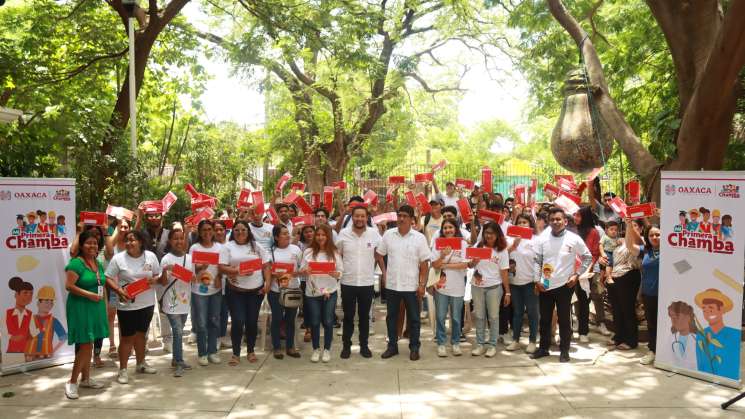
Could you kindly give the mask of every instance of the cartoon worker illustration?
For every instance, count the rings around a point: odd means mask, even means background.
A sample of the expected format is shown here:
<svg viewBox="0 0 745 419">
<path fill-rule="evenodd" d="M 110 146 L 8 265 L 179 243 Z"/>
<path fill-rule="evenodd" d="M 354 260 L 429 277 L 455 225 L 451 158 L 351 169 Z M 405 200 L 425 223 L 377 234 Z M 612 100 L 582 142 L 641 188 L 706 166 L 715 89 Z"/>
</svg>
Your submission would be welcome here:
<svg viewBox="0 0 745 419">
<path fill-rule="evenodd" d="M 732 216 L 728 214 L 722 217 L 721 234 L 722 239 L 727 240 L 731 240 L 734 234 L 734 230 L 732 224 Z"/>
<path fill-rule="evenodd" d="M 690 305 L 682 301 L 675 301 L 670 304 L 667 311 L 671 321 L 671 333 L 668 337 L 669 346 L 673 354 L 673 363 L 675 366 L 692 370 L 697 370 L 696 343 L 696 329 L 694 312 L 694 308 Z"/>
<path fill-rule="evenodd" d="M 690 219 L 686 225 L 686 230 L 690 232 L 696 232 L 698 229 L 700 223 L 698 220 L 699 214 L 699 210 L 695 208 L 694 208 L 689 211 Z"/>
<path fill-rule="evenodd" d="M 719 209 L 714 209 L 712 212 L 712 234 L 720 238 L 721 240 L 721 214 Z"/>
<path fill-rule="evenodd" d="M 711 234 L 712 230 L 712 225 L 710 219 L 711 214 L 708 208 L 701 207 L 699 210 L 702 216 L 702 220 L 699 225 L 698 231 L 702 233 Z"/>
<path fill-rule="evenodd" d="M 46 212 L 41 210 L 37 210 L 36 213 L 39 218 L 39 222 L 37 226 L 36 232 L 39 233 L 49 233 L 49 227 L 47 221 L 47 214 Z"/>
<path fill-rule="evenodd" d="M 36 222 L 37 216 L 35 212 L 31 211 L 26 214 L 27 222 L 25 229 L 25 233 L 27 233 L 31 234 L 36 232 L 37 223 Z"/>
<path fill-rule="evenodd" d="M 704 320 L 710 325 L 703 329 L 697 324 L 697 342 L 696 346 L 697 366 L 699 371 L 705 372 L 729 378 L 735 380 L 739 380 L 739 369 L 740 329 L 724 326 L 723 315 L 732 310 L 733 306 L 732 300 L 718 289 L 710 288 L 695 295 L 695 303 L 702 310 Z"/>
<path fill-rule="evenodd" d="M 678 233 L 679 232 L 686 230 L 687 222 L 688 224 L 687 216 L 687 212 L 682 210 L 680 211 L 679 212 L 679 224 L 674 226 L 674 232 Z"/>
<path fill-rule="evenodd" d="M 550 283 L 550 279 L 554 270 L 553 266 L 549 263 L 545 263 L 542 268 L 542 275 L 543 279 L 542 280 L 544 288 L 548 288 Z"/>
<path fill-rule="evenodd" d="M 57 234 L 58 236 L 62 236 L 66 234 L 65 217 L 64 215 L 58 215 L 56 224 L 57 230 Z"/>
<path fill-rule="evenodd" d="M 16 227 L 12 228 L 11 235 L 16 236 L 18 236 L 25 232 L 25 223 L 23 214 L 18 214 L 16 217 Z"/>
<path fill-rule="evenodd" d="M 53 234 L 57 234 L 56 214 L 55 211 L 49 211 L 48 215 L 49 221 L 49 232 Z"/>
<path fill-rule="evenodd" d="M 32 360 L 46 358 L 50 358 L 65 342 L 67 338 L 67 334 L 65 329 L 61 322 L 52 315 L 55 299 L 55 290 L 50 286 L 42 286 L 37 293 L 38 307 L 38 313 L 33 316 L 31 327 L 31 335 L 33 336 L 28 342 L 26 353 L 27 360 Z M 54 345 L 54 337 L 57 336 L 57 343 Z"/>
<path fill-rule="evenodd" d="M 30 327 L 32 316 L 32 312 L 25 307 L 31 303 L 33 296 L 33 285 L 19 277 L 12 277 L 8 284 L 9 288 L 15 292 L 15 306 L 6 310 L 6 324 L 9 337 L 6 353 L 24 353 L 30 336 Z"/>
</svg>

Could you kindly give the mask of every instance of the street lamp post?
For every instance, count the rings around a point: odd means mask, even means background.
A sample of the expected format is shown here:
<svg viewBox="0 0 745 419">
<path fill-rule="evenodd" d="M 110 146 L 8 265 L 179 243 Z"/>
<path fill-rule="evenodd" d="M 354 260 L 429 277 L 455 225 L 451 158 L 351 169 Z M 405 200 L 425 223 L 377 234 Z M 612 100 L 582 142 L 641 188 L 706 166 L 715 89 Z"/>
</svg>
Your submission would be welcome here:
<svg viewBox="0 0 745 419">
<path fill-rule="evenodd" d="M 136 157 L 137 151 L 136 96 L 135 63 L 135 53 L 134 10 L 138 0 L 122 0 L 122 4 L 129 14 L 128 21 L 129 54 L 129 97 L 130 119 L 130 139 L 132 156 Z"/>
</svg>

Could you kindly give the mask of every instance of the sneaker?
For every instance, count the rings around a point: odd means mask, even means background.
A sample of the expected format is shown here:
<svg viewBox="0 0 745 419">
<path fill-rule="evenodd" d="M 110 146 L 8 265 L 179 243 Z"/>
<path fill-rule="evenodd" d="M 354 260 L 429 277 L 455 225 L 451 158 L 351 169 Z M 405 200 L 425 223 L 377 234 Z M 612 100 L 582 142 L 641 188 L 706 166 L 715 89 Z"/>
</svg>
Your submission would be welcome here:
<svg viewBox="0 0 745 419">
<path fill-rule="evenodd" d="M 197 341 L 197 337 L 195 333 L 193 333 L 189 335 L 187 342 L 187 344 L 191 345 L 195 345 Z"/>
<path fill-rule="evenodd" d="M 165 343 L 164 341 L 162 349 L 165 353 L 171 353 L 172 351 L 172 344 L 170 343 Z"/>
<path fill-rule="evenodd" d="M 457 344 L 456 344 L 452 346 L 452 352 L 454 356 L 461 356 L 462 354 L 462 352 L 460 346 Z"/>
<path fill-rule="evenodd" d="M 496 347 L 492 346 L 489 346 L 487 350 L 486 349 L 485 357 L 489 358 L 493 357 L 497 354 L 497 350 Z"/>
<path fill-rule="evenodd" d="M 510 351 L 514 351 L 520 348 L 520 345 L 518 341 L 512 341 L 508 346 L 507 344 L 506 350 Z"/>
<path fill-rule="evenodd" d="M 211 363 L 215 364 L 219 364 L 221 363 L 221 359 L 219 355 L 216 353 L 214 354 L 212 354 L 208 355 L 208 362 Z"/>
<path fill-rule="evenodd" d="M 315 363 L 319 362 L 321 354 L 321 353 L 320 349 L 314 349 L 312 354 L 311 357 L 311 362 Z"/>
<path fill-rule="evenodd" d="M 485 349 L 484 346 L 479 344 L 473 350 L 472 348 L 471 355 L 474 356 L 480 356 L 484 354 L 485 353 Z"/>
<path fill-rule="evenodd" d="M 590 341 L 588 336 L 586 335 L 579 335 L 579 342 L 582 343 L 589 343 Z"/>
<path fill-rule="evenodd" d="M 342 336 L 343 332 L 344 331 L 340 328 L 336 330 L 336 336 Z"/>
<path fill-rule="evenodd" d="M 156 374 L 157 370 L 148 365 L 146 361 L 136 367 L 136 372 L 140 373 L 149 374 Z"/>
<path fill-rule="evenodd" d="M 331 357 L 330 350 L 326 349 L 324 349 L 322 355 L 322 359 L 321 357 L 322 362 L 327 363 L 331 360 Z"/>
<path fill-rule="evenodd" d="M 78 384 L 68 382 L 66 383 L 65 384 L 65 394 L 68 399 L 74 400 L 79 398 L 78 391 Z"/>
<path fill-rule="evenodd" d="M 231 338 L 227 336 L 222 336 L 224 337 L 220 338 L 220 348 L 223 349 L 227 349 L 232 348 L 232 343 Z"/>
<path fill-rule="evenodd" d="M 508 345 L 512 343 L 512 340 L 510 334 L 506 333 L 507 334 L 504 334 L 499 337 L 499 341 L 501 341 L 504 345 Z"/>
<path fill-rule="evenodd" d="M 461 334 L 460 339 L 459 337 L 459 342 L 466 342 L 467 340 L 466 336 L 464 335 L 466 334 Z"/>
<path fill-rule="evenodd" d="M 526 353 L 531 354 L 535 353 L 537 349 L 535 342 L 530 342 L 527 347 L 526 349 Z"/>
<path fill-rule="evenodd" d="M 206 356 L 202 356 L 198 357 L 198 364 L 201 366 L 206 366 L 209 364 L 208 357 Z"/>
<path fill-rule="evenodd" d="M 611 334 L 611 333 L 607 328 L 605 324 L 606 323 L 601 323 L 598 329 L 598 331 L 601 335 L 606 336 L 610 336 Z"/>
<path fill-rule="evenodd" d="M 445 346 L 443 345 L 438 345 L 437 350 L 437 355 L 440 357 L 447 357 L 447 351 Z"/>
<path fill-rule="evenodd" d="M 118 373 L 117 380 L 118 383 L 123 384 L 128 384 L 129 380 L 128 378 L 128 374 L 126 369 L 120 369 Z"/>
<path fill-rule="evenodd" d="M 655 353 L 650 351 L 645 356 L 640 359 L 640 364 L 645 365 L 649 365 L 653 363 L 655 359 Z"/>
<path fill-rule="evenodd" d="M 101 389 L 105 387 L 106 386 L 102 383 L 94 380 L 95 379 L 90 378 L 86 381 L 81 381 L 79 385 L 80 387 L 84 388 L 97 389 Z"/>
<path fill-rule="evenodd" d="M 173 374 L 174 377 L 182 377 L 184 374 L 184 370 L 185 370 L 182 365 L 178 364 Z"/>
</svg>

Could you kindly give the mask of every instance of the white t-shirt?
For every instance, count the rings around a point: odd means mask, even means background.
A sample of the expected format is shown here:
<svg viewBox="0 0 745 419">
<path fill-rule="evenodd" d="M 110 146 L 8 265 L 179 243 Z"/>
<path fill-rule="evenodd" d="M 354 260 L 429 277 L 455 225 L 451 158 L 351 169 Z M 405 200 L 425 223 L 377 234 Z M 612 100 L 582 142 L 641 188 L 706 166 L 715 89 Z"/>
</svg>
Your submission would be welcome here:
<svg viewBox="0 0 745 419">
<path fill-rule="evenodd" d="M 534 281 L 535 257 L 535 241 L 538 237 L 534 235 L 531 240 L 521 239 L 517 247 L 510 254 L 511 259 L 515 260 L 516 264 L 516 273 L 510 282 L 512 285 L 523 285 L 531 283 Z"/>
<path fill-rule="evenodd" d="M 309 297 L 317 297 L 326 294 L 331 294 L 337 291 L 339 287 L 338 280 L 330 275 L 322 274 L 309 274 L 306 283 L 306 289 L 305 294 Z M 337 252 L 334 256 L 334 259 L 330 258 L 325 252 L 319 252 L 314 258 L 312 249 L 307 249 L 303 252 L 301 269 L 305 269 L 309 266 L 309 262 L 335 262 L 335 271 L 343 272 L 343 263 L 341 255 Z"/>
<path fill-rule="evenodd" d="M 445 193 L 441 193 L 436 197 L 442 200 L 444 204 L 444 206 L 454 206 L 458 212 L 459 216 L 460 214 L 460 209 L 457 204 L 460 198 L 457 194 L 457 193 L 451 197 L 452 196 L 449 196 Z"/>
<path fill-rule="evenodd" d="M 480 287 L 484 287 L 484 288 L 502 284 L 502 280 L 501 271 L 505 271 L 509 269 L 509 254 L 506 248 L 501 251 L 492 248 L 492 257 L 487 260 L 480 260 L 475 267 L 475 270 L 479 272 L 482 276 L 482 281 L 478 286 L 474 280 L 471 283 L 472 286 Z"/>
<path fill-rule="evenodd" d="M 157 286 L 156 290 L 162 304 L 163 311 L 168 314 L 188 314 L 190 310 L 191 288 L 191 284 L 183 281 L 172 276 L 172 271 L 167 271 L 167 282 L 165 286 L 161 285 Z M 161 268 L 178 264 L 193 272 L 194 270 L 190 255 L 177 256 L 169 252 L 161 259 Z M 167 292 L 163 294 L 165 290 L 170 285 Z M 170 284 L 175 281 L 172 285 Z"/>
<path fill-rule="evenodd" d="M 220 262 L 233 267 L 238 267 L 241 262 L 256 259 L 261 259 L 263 265 L 272 261 L 268 252 L 257 242 L 255 242 L 253 248 L 251 244 L 239 244 L 234 241 L 229 241 L 223 248 L 223 257 Z M 261 287 L 264 283 L 263 273 L 260 269 L 249 275 L 237 275 L 236 282 L 232 284 L 239 288 L 249 290 Z"/>
<path fill-rule="evenodd" d="M 381 242 L 376 251 L 381 255 L 388 255 L 386 270 L 386 288 L 394 291 L 407 292 L 416 291 L 419 284 L 419 266 L 421 262 L 430 260 L 431 252 L 427 244 L 425 236 L 412 228 L 404 237 L 399 232 L 399 228 L 394 228 L 386 231 L 383 236 Z"/>
<path fill-rule="evenodd" d="M 149 251 L 145 251 L 137 258 L 133 258 L 126 252 L 116 254 L 112 259 L 105 273 L 108 278 L 116 278 L 120 287 L 126 286 L 126 285 L 143 278 L 151 279 L 161 275 L 161 267 L 155 254 Z M 118 300 L 117 310 L 127 311 L 131 311 L 153 306 L 155 303 L 155 292 L 153 286 L 151 288 L 135 297 L 134 302 Z"/>
<path fill-rule="evenodd" d="M 298 246 L 290 244 L 284 248 L 279 248 L 275 247 L 274 249 L 269 251 L 269 260 L 272 261 L 284 263 L 291 263 L 295 265 L 295 269 L 297 270 L 301 267 L 302 252 Z M 300 286 L 299 278 L 295 277 L 288 282 L 288 288 L 299 288 Z M 279 284 L 274 280 L 271 285 L 271 291 L 275 292 L 279 292 Z"/>
<path fill-rule="evenodd" d="M 202 282 L 198 279 L 192 283 L 192 292 L 198 295 L 212 295 L 222 291 L 222 288 L 218 288 L 214 287 L 215 281 L 219 274 L 217 265 L 208 265 L 206 271 L 212 276 L 213 280 L 205 287 L 207 288 L 206 292 L 203 291 Z M 208 248 L 204 247 L 198 242 L 192 245 L 188 253 L 192 255 L 194 251 L 216 253 L 220 255 L 220 262 L 224 263 L 223 245 L 216 242 L 214 242 L 212 246 Z"/>
<path fill-rule="evenodd" d="M 273 243 L 273 238 L 272 234 L 273 230 L 273 225 L 267 223 L 263 223 L 260 227 L 255 226 L 253 223 L 249 223 L 249 227 L 255 241 L 263 247 L 266 251 L 270 250 Z"/>
<path fill-rule="evenodd" d="M 428 223 L 423 226 L 423 233 L 427 239 L 427 243 L 431 245 L 433 236 L 437 233 L 439 236 L 440 227 L 441 229 L 441 224 L 445 217 L 439 216 L 441 217 L 436 219 L 430 216 Z"/>
<path fill-rule="evenodd" d="M 380 242 L 381 238 L 376 228 L 366 226 L 366 230 L 359 236 L 351 229 L 346 228 L 341 231 L 338 242 L 336 244 L 344 260 L 344 268 L 342 272 L 341 284 L 351 286 L 370 286 L 374 285 L 375 275 L 375 250 Z"/>
<path fill-rule="evenodd" d="M 466 275 L 466 269 L 449 269 L 443 269 L 443 271 L 446 275 L 446 280 L 444 288 L 437 289 L 437 292 L 444 295 L 454 297 L 463 297 L 465 293 Z M 465 255 L 465 250 L 468 244 L 464 241 L 461 241 L 461 249 L 453 249 L 451 253 L 443 258 L 443 263 L 457 263 L 466 262 Z M 431 257 L 433 261 L 439 259 L 441 254 L 440 250 L 433 249 Z"/>
</svg>

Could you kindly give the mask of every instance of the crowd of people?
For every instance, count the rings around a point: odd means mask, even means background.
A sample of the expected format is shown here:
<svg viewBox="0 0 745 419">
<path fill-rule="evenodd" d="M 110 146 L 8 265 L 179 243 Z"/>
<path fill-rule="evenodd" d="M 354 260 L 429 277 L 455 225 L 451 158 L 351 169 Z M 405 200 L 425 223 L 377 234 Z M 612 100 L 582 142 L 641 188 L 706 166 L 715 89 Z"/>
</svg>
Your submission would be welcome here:
<svg viewBox="0 0 745 419">
<path fill-rule="evenodd" d="M 432 197 L 428 203 L 399 202 L 397 187 L 390 189 L 385 204 L 357 196 L 338 200 L 332 215 L 323 205 L 306 214 L 276 195 L 266 204 L 228 208 L 215 218 L 175 221 L 166 226 L 163 212 L 139 209 L 133 220 L 112 217 L 110 227 L 78 224 L 78 235 L 70 249 L 71 259 L 66 268 L 68 342 L 75 345 L 75 363 L 64 393 L 71 399 L 78 398 L 78 388 L 102 388 L 90 375 L 91 365 L 100 367 L 103 341 L 108 338 L 111 358 L 118 358 L 118 384 L 129 383 L 128 361 L 134 349 L 136 374 L 158 373 L 146 362 L 148 331 L 158 315 L 164 349 L 172 354 L 173 375 L 180 378 L 193 368 L 184 357 L 185 340 L 196 342 L 199 367 L 222 363 L 219 348 L 231 347 L 230 366 L 257 362 L 256 349 L 260 311 L 265 298 L 271 312 L 270 335 L 274 359 L 309 357 L 311 362 L 330 362 L 335 328 L 339 326 L 338 299 L 342 310 L 340 358 L 349 359 L 356 327 L 361 357 L 372 358 L 369 340 L 377 280 L 386 309 L 387 348 L 380 356 L 385 359 L 399 355 L 398 339 L 408 338 L 410 361 L 420 360 L 420 330 L 425 311 L 434 311 L 436 352 L 439 357 L 461 356 L 465 320 L 473 317 L 476 333 L 469 355 L 495 357 L 500 343 L 509 351 L 522 350 L 523 325 L 527 323 L 527 353 L 533 360 L 549 356 L 558 326 L 560 362 L 568 362 L 574 322 L 580 345 L 590 342 L 591 302 L 598 332 L 612 349 L 631 350 L 639 346 L 639 328 L 636 308 L 640 289 L 649 332 L 649 351 L 640 361 L 643 365 L 654 362 L 656 324 L 660 229 L 648 219 L 623 219 L 610 208 L 613 192 L 600 196 L 598 181 L 588 181 L 585 202 L 573 211 L 555 205 L 549 192 L 544 203 L 474 189 L 469 191 L 448 181 L 443 194 L 431 180 Z M 302 355 L 294 341 L 300 315 L 305 341 L 310 342 L 312 351 Z M 609 331 L 606 325 L 605 312 L 608 302 L 614 317 Z M 507 234 L 513 225 L 530 234 Z M 114 334 L 115 319 L 118 323 L 118 348 Z M 313 215 L 301 223 L 298 215 Z M 184 329 L 190 316 L 191 332 Z M 378 217 L 393 212 L 396 217 Z"/>
</svg>

